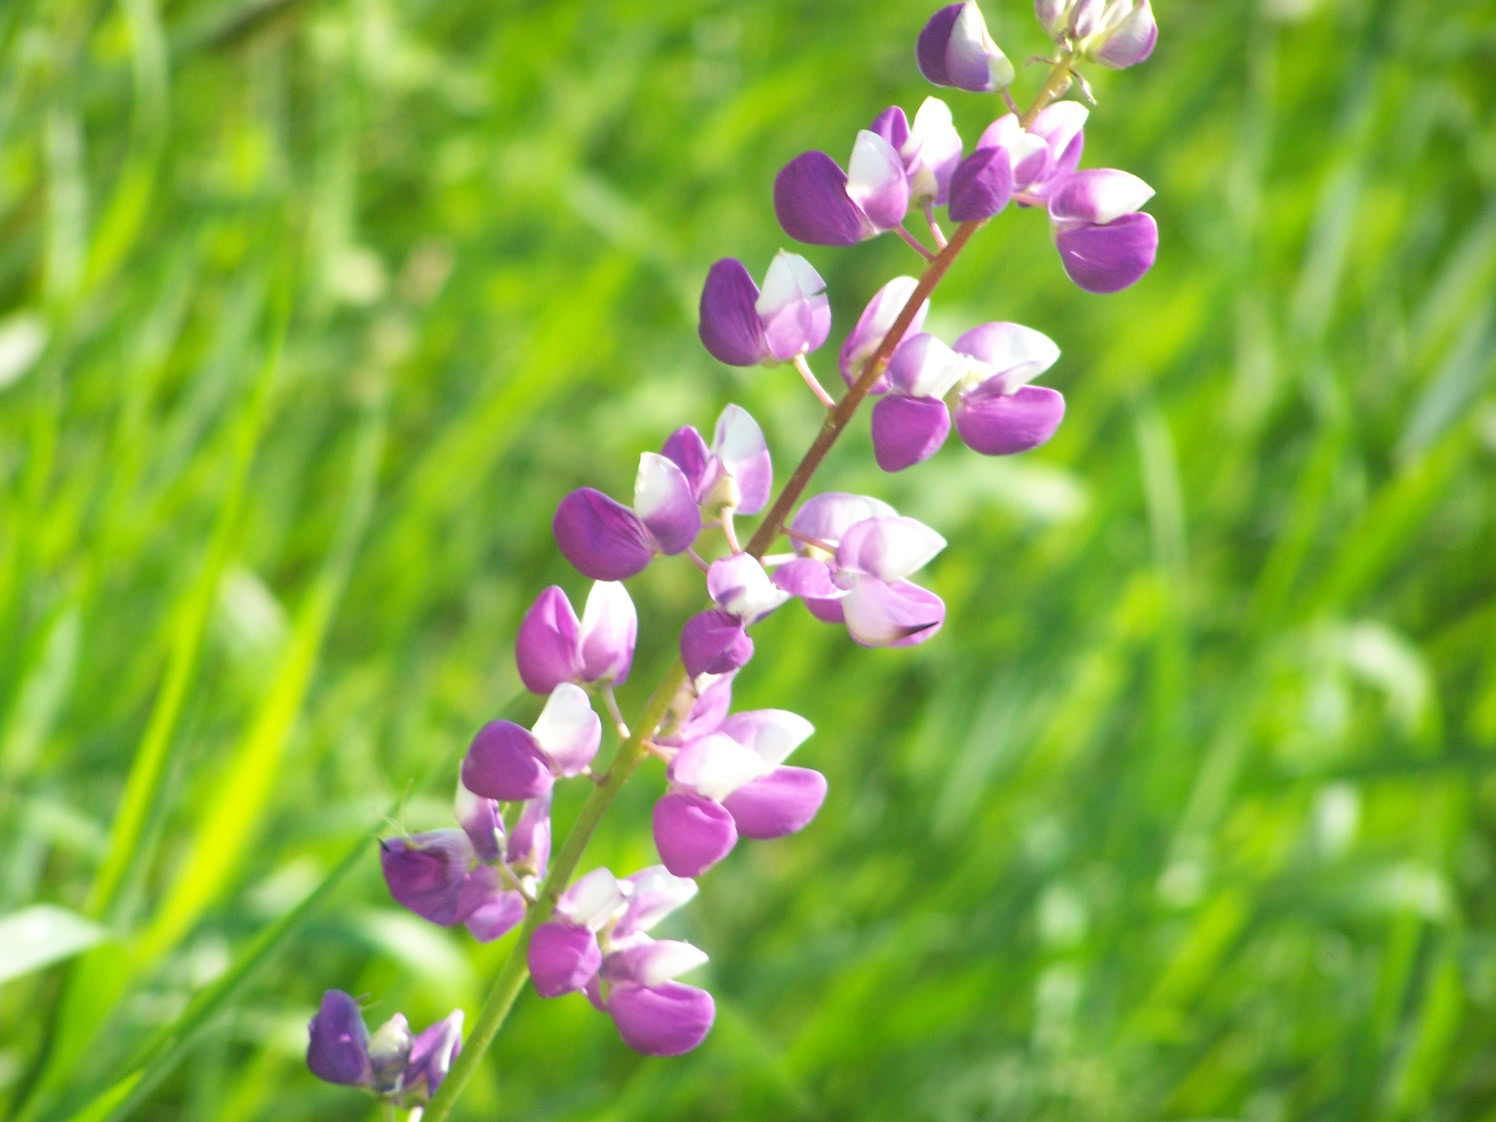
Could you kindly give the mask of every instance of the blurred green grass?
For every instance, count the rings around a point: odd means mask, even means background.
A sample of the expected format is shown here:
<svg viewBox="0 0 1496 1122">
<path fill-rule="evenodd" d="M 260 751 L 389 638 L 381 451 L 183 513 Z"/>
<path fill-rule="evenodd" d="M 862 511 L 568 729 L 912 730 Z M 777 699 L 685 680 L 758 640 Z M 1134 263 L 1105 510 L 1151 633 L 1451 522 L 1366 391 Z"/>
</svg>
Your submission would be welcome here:
<svg viewBox="0 0 1496 1122">
<path fill-rule="evenodd" d="M 765 621 L 737 703 L 799 710 L 819 729 L 803 752 L 833 783 L 826 809 L 804 835 L 736 852 L 677 926 L 706 949 L 720 1020 L 705 1048 L 681 1061 L 639 1059 L 582 1000 L 524 1001 L 459 1114 L 494 1119 L 1496 1119 L 1496 390 L 1496 10 L 1482 0 L 1160 0 L 1161 46 L 1146 67 L 1098 76 L 1086 163 L 1129 168 L 1152 183 L 1163 240 L 1156 270 L 1124 295 L 1090 298 L 1063 280 L 1040 215 L 1008 213 L 981 235 L 938 294 L 936 328 L 1015 318 L 1055 337 L 1070 414 L 1054 443 L 1017 461 L 986 461 L 957 449 L 892 479 L 873 471 L 864 423 L 834 456 L 822 485 L 881 494 L 950 538 L 930 577 L 952 610 L 943 636 L 915 652 L 863 652 L 793 609 Z M 927 8 L 909 3 L 505 3 L 272 0 L 11 0 L 0 8 L 0 917 L 46 902 L 92 918 L 55 964 L 0 983 L 0 1116 L 66 1118 L 150 1056 L 161 1083 L 117 1089 L 138 1119 L 365 1118 L 369 1104 L 304 1073 L 304 1024 L 324 987 L 350 989 L 421 1024 L 478 1001 L 504 950 L 426 926 L 390 904 L 368 848 L 318 907 L 292 911 L 389 813 L 416 830 L 444 823 L 453 763 L 476 724 L 519 702 L 509 646 L 518 617 L 544 583 L 583 590 L 550 542 L 549 514 L 576 484 L 625 492 L 638 451 L 737 400 L 763 421 L 783 474 L 819 420 L 791 375 L 724 370 L 694 340 L 694 299 L 708 263 L 730 253 L 759 273 L 782 241 L 768 204 L 773 172 L 799 149 L 841 156 L 879 108 L 927 96 L 909 55 Z M 625 709 L 636 709 L 700 592 L 679 566 L 658 566 L 633 584 L 646 626 Z M 882 280 L 916 261 L 884 238 L 847 251 L 811 251 L 844 327 Z M 654 859 L 643 825 L 658 779 L 628 790 L 593 855 L 621 869 Z M 1044 48 L 1026 2 L 985 5 L 994 32 L 1016 60 Z M 968 139 L 995 110 L 983 98 L 949 98 Z M 278 920 L 290 935 L 253 958 Z"/>
</svg>

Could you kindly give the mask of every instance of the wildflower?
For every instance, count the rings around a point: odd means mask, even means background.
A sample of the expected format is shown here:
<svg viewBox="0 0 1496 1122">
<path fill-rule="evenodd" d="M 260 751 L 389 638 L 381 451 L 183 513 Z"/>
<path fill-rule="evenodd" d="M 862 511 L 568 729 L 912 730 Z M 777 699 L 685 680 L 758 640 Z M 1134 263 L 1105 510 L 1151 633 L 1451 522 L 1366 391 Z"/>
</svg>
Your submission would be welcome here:
<svg viewBox="0 0 1496 1122">
<path fill-rule="evenodd" d="M 846 247 L 901 225 L 907 211 L 910 197 L 902 158 L 889 142 L 875 132 L 864 130 L 858 133 L 846 172 L 825 152 L 809 151 L 794 158 L 777 175 L 774 188 L 775 211 L 782 228 L 791 238 L 811 244 Z"/>
<path fill-rule="evenodd" d="M 947 105 L 938 98 L 928 97 L 921 105 L 911 126 L 900 107 L 890 107 L 876 118 L 870 128 L 897 151 L 903 163 L 911 203 L 945 205 L 952 176 L 962 157 L 962 143 Z"/>
<path fill-rule="evenodd" d="M 687 622 L 683 630 L 680 644 L 682 657 L 688 672 L 693 678 L 704 673 L 720 674 L 740 668 L 751 658 L 754 647 L 746 632 L 747 627 L 770 613 L 786 601 L 790 596 L 773 585 L 757 559 L 745 552 L 712 562 L 707 575 L 708 590 L 717 607 L 700 613 Z"/>
<path fill-rule="evenodd" d="M 1138 210 L 1155 193 L 1145 182 L 1130 173 L 1112 169 L 1093 169 L 1070 174 L 1050 196 L 1048 207 L 1054 239 L 1067 275 L 1084 291 L 1102 294 L 1119 291 L 1133 284 L 1150 269 L 1156 257 L 1159 230 L 1153 217 Z"/>
<path fill-rule="evenodd" d="M 702 517 L 712 520 L 731 513 L 756 514 L 768 503 L 772 486 L 772 463 L 762 431 L 749 413 L 737 405 L 729 404 L 719 417 L 710 447 L 693 426 L 683 426 L 670 436 L 662 447 L 662 455 L 680 469 Z"/>
<path fill-rule="evenodd" d="M 676 977 L 706 962 L 707 956 L 691 944 L 673 940 L 653 940 L 646 931 L 696 894 L 695 882 L 672 875 L 664 867 L 653 866 L 621 881 L 606 869 L 596 869 L 582 877 L 559 899 L 554 918 L 537 927 L 528 952 L 528 963 L 536 990 L 545 998 L 584 990 L 596 1007 L 610 1015 L 625 1042 L 644 1054 L 664 1056 L 687 1052 L 702 1042 L 714 1021 L 715 1005 L 707 991 L 675 982 Z"/>
<path fill-rule="evenodd" d="M 865 308 L 840 351 L 839 368 L 848 386 L 854 385 L 860 376 L 864 365 L 876 352 L 893 326 L 900 312 L 915 292 L 918 282 L 914 277 L 900 276 L 890 280 L 879 290 Z M 905 334 L 920 332 L 929 309 L 929 303 L 926 299 L 917 310 Z M 870 390 L 873 394 L 884 392 L 888 385 L 881 373 Z"/>
<path fill-rule="evenodd" d="M 1067 42 L 1073 54 L 1080 60 L 1093 60 L 1114 69 L 1123 69 L 1144 61 L 1150 56 L 1156 44 L 1158 29 L 1149 0 L 1036 0 L 1036 12 L 1046 31 L 1059 42 Z"/>
<path fill-rule="evenodd" d="M 825 779 L 817 771 L 783 766 L 783 760 L 813 732 L 811 724 L 797 715 L 783 710 L 757 710 L 727 717 L 717 731 L 683 745 L 669 764 L 670 791 L 657 802 L 653 816 L 654 837 L 665 867 L 677 876 L 699 876 L 727 855 L 740 835 L 764 841 L 798 831 L 814 817 L 826 795 Z"/>
<path fill-rule="evenodd" d="M 460 1047 L 463 1013 L 458 1009 L 412 1039 L 405 1016 L 396 1013 L 371 1036 L 356 1001 L 344 991 L 328 990 L 308 1026 L 307 1064 L 312 1073 L 325 1081 L 341 1085 L 361 1087 L 407 1108 L 423 1105 L 437 1091 Z"/>
<path fill-rule="evenodd" d="M 564 497 L 553 520 L 553 533 L 564 556 L 583 574 L 599 581 L 619 581 L 635 575 L 647 567 L 656 552 L 674 556 L 691 547 L 700 528 L 700 515 L 690 487 L 680 468 L 662 455 L 643 453 L 635 482 L 634 506 L 631 510 L 593 488 L 582 488 Z"/>
<path fill-rule="evenodd" d="M 504 719 L 486 723 L 474 737 L 462 766 L 462 785 L 477 796 L 504 801 L 532 799 L 548 791 L 556 779 L 582 774 L 595 756 L 601 740 L 601 724 L 584 691 L 569 682 L 556 686 L 531 730 Z"/>
<path fill-rule="evenodd" d="M 972 92 L 989 92 L 1009 86 L 1015 77 L 1014 67 L 991 38 L 976 0 L 946 6 L 935 13 L 921 32 L 917 43 L 916 58 L 919 69 L 925 78 L 936 85 L 957 87 Z"/>
<path fill-rule="evenodd" d="M 984 455 L 1005 455 L 1026 451 L 1050 439 L 1064 415 L 1064 398 L 1057 391 L 1027 384 L 1054 363 L 1060 351 L 1046 335 L 1015 323 L 990 323 L 968 331 L 951 348 L 927 333 L 908 338 L 894 354 L 887 373 L 891 392 L 877 403 L 872 414 L 872 431 L 876 461 L 885 471 L 898 471 L 933 455 L 942 445 L 952 427 L 944 396 L 957 392 L 956 427 L 965 444 Z"/>
<path fill-rule="evenodd" d="M 1025 206 L 1043 202 L 1052 187 L 1077 169 L 1084 145 L 1084 128 L 1089 110 L 1077 101 L 1058 101 L 1041 111 L 1027 131 L 1022 127 L 1016 115 L 1011 113 L 998 117 L 979 137 L 975 150 L 999 149 L 1006 154 L 1012 175 L 1012 191 Z"/>
<path fill-rule="evenodd" d="M 830 331 L 831 315 L 824 282 L 804 257 L 780 250 L 766 272 L 763 291 L 756 286 L 743 263 L 730 257 L 717 261 L 709 270 L 700 301 L 698 334 L 709 353 L 725 364 L 744 367 L 780 363 L 821 347 Z"/>
<path fill-rule="evenodd" d="M 900 517 L 879 500 L 839 493 L 825 493 L 806 502 L 790 524 L 800 557 L 777 568 L 772 579 L 780 588 L 802 598 L 813 615 L 826 622 L 844 623 L 854 641 L 869 647 L 918 645 L 932 637 L 944 622 L 945 608 L 938 596 L 905 580 L 945 546 L 942 536 L 912 518 Z"/>
<path fill-rule="evenodd" d="M 516 660 L 520 677 L 531 693 L 548 694 L 563 682 L 624 684 L 628 677 L 637 637 L 637 612 L 625 588 L 621 583 L 600 581 L 593 584 L 580 622 L 563 590 L 555 585 L 544 590 L 526 613 L 516 637 Z"/>
</svg>

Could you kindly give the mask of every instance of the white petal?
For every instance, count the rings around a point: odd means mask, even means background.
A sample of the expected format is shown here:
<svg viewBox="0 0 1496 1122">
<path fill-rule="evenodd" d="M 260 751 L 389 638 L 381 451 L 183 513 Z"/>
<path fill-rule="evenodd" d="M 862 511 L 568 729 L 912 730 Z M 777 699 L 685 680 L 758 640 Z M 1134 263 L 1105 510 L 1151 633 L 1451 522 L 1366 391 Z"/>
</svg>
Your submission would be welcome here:
<svg viewBox="0 0 1496 1122">
<path fill-rule="evenodd" d="M 575 923 L 584 925 L 595 931 L 601 928 L 617 913 L 623 909 L 632 886 L 619 882 L 607 868 L 597 868 L 588 872 L 567 889 L 557 904 L 556 911 Z"/>
<path fill-rule="evenodd" d="M 594 758 L 600 742 L 601 729 L 600 720 L 592 709 L 587 693 L 575 684 L 567 682 L 556 686 L 531 731 L 543 750 L 552 758 L 562 776 L 579 774 Z"/>
<path fill-rule="evenodd" d="M 718 802 L 739 788 L 771 770 L 758 754 L 726 735 L 715 733 L 685 746 L 672 762 L 670 773 L 672 780 Z"/>
<path fill-rule="evenodd" d="M 767 319 L 782 308 L 808 299 L 825 290 L 825 282 L 804 257 L 781 250 L 776 255 L 766 273 L 763 286 L 755 303 L 755 309 L 763 319 Z"/>
<path fill-rule="evenodd" d="M 743 712 L 727 717 L 720 731 L 752 750 L 771 768 L 779 765 L 815 731 L 813 725 L 802 716 L 785 710 L 770 709 Z"/>
</svg>

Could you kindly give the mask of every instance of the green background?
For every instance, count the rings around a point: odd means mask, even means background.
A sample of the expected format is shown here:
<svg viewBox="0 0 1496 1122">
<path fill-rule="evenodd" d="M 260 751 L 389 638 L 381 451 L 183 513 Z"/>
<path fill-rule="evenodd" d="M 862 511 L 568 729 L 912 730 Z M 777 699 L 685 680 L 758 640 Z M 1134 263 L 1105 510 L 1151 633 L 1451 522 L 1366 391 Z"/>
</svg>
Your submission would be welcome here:
<svg viewBox="0 0 1496 1122">
<path fill-rule="evenodd" d="M 581 997 L 523 1001 L 457 1114 L 491 1120 L 1496 1119 L 1496 9 L 1486 0 L 1159 0 L 1160 46 L 1144 67 L 1098 72 L 1085 164 L 1130 169 L 1157 188 L 1158 266 L 1125 294 L 1091 297 L 1064 279 L 1041 213 L 1011 209 L 978 236 L 937 295 L 930 326 L 947 337 L 986 319 L 1015 319 L 1052 335 L 1064 355 L 1043 380 L 1067 394 L 1069 415 L 1051 445 L 1015 460 L 986 460 L 958 446 L 895 478 L 877 472 L 860 417 L 817 486 L 877 493 L 951 542 L 924 576 L 951 609 L 944 633 L 917 651 L 864 651 L 792 605 L 761 625 L 737 703 L 795 709 L 818 727 L 795 761 L 825 770 L 832 793 L 814 825 L 791 840 L 740 846 L 666 932 L 702 945 L 719 1020 L 703 1048 L 682 1060 L 637 1058 Z M 0 1117 L 213 1120 L 366 1119 L 372 1102 L 305 1072 L 305 1023 L 325 987 L 369 996 L 373 1021 L 403 1009 L 417 1026 L 478 1002 L 509 941 L 483 948 L 394 907 L 377 872 L 375 834 L 447 825 L 455 764 L 476 725 L 501 713 L 533 719 L 511 662 L 515 623 L 544 584 L 586 594 L 548 533 L 555 503 L 583 483 L 626 496 L 639 452 L 735 400 L 761 420 L 783 477 L 818 425 L 818 408 L 791 372 L 722 368 L 696 342 L 694 301 L 711 260 L 737 255 L 759 276 L 784 239 L 769 206 L 774 171 L 805 147 L 846 158 L 855 131 L 891 102 L 912 111 L 929 92 L 911 62 L 926 5 L 872 0 L 793 4 L 438 0 L 5 0 L 0 13 L 0 918 Z M 679 560 L 631 581 L 644 626 L 624 710 L 636 713 L 703 590 Z M 807 249 L 833 296 L 833 348 L 875 288 L 919 259 L 891 236 L 847 250 Z M 628 787 L 590 855 L 623 873 L 653 860 L 646 815 L 663 782 L 656 768 Z M 987 18 L 1032 96 L 1046 44 L 1025 0 L 987 0 Z M 994 99 L 950 92 L 967 143 L 999 110 Z M 342 876 L 294 911 L 351 852 Z"/>
</svg>

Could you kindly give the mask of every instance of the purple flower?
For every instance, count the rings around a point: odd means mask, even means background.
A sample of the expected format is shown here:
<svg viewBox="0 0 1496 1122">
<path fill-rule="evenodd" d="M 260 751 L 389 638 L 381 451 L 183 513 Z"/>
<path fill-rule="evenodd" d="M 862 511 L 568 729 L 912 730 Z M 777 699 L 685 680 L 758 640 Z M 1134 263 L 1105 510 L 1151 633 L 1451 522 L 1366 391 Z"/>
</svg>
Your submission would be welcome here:
<svg viewBox="0 0 1496 1122">
<path fill-rule="evenodd" d="M 676 977 L 706 962 L 706 955 L 691 944 L 673 940 L 656 941 L 646 934 L 659 920 L 689 900 L 697 891 L 693 881 L 673 876 L 661 866 L 653 866 L 619 882 L 607 869 L 594 870 L 581 878 L 558 901 L 555 918 L 537 928 L 527 958 L 537 991 L 547 997 L 585 990 L 596 1006 L 610 1015 L 625 1042 L 638 1051 L 652 1055 L 676 1055 L 696 1047 L 710 1030 L 715 1006 L 707 992 L 675 982 Z"/>
<path fill-rule="evenodd" d="M 918 39 L 916 57 L 919 68 L 925 78 L 936 85 L 957 87 L 972 92 L 987 92 L 1008 87 L 1014 79 L 1014 68 L 990 36 L 978 5 L 972 0 L 943 7 L 927 22 Z"/>
<path fill-rule="evenodd" d="M 766 442 L 756 421 L 740 406 L 729 404 L 719 417 L 710 447 L 693 426 L 684 426 L 669 437 L 662 448 L 663 457 L 679 468 L 702 517 L 713 520 L 727 513 L 756 514 L 767 504 L 772 488 L 772 465 Z"/>
<path fill-rule="evenodd" d="M 864 365 L 876 352 L 893 326 L 899 314 L 915 292 L 918 282 L 914 277 L 900 276 L 889 280 L 869 302 L 840 351 L 839 368 L 848 386 L 854 385 L 862 373 Z M 929 303 L 926 299 L 917 310 L 905 334 L 920 332 L 929 309 Z M 875 394 L 886 392 L 887 380 L 881 374 L 870 391 Z"/>
<path fill-rule="evenodd" d="M 466 833 L 458 829 L 443 829 L 397 838 L 381 840 L 381 867 L 392 896 L 396 901 L 427 920 L 441 926 L 453 926 L 464 921 L 480 907 L 490 902 L 502 892 L 496 870 L 491 866 L 479 863 L 476 851 Z"/>
<path fill-rule="evenodd" d="M 931 96 L 923 102 L 911 127 L 900 107 L 890 107 L 877 117 L 870 129 L 887 141 L 898 153 L 903 163 L 912 204 L 946 204 L 952 176 L 962 157 L 962 143 L 946 103 Z"/>
<path fill-rule="evenodd" d="M 909 204 L 909 189 L 900 155 L 884 138 L 866 129 L 858 133 L 846 173 L 826 152 L 808 151 L 792 159 L 777 175 L 774 188 L 775 212 L 782 227 L 790 237 L 809 244 L 844 246 L 855 244 L 901 225 Z"/>
<path fill-rule="evenodd" d="M 952 349 L 928 333 L 908 338 L 895 353 L 887 372 L 891 392 L 874 406 L 871 425 L 876 460 L 885 471 L 899 471 L 931 456 L 941 447 L 952 426 L 944 399 L 951 391 L 957 392 L 956 427 L 963 440 L 976 451 L 990 455 L 1011 454 L 1028 450 L 1050 439 L 1064 414 L 1064 398 L 1056 391 L 1027 383 L 1052 365 L 1060 353 L 1051 340 L 1037 331 L 1012 323 L 991 323 L 966 332 Z"/>
<path fill-rule="evenodd" d="M 519 628 L 516 640 L 516 660 L 520 677 L 531 693 L 550 694 L 561 682 L 584 683 L 603 682 L 621 685 L 627 680 L 637 638 L 637 613 L 625 587 L 620 583 L 598 581 L 592 586 L 580 622 L 563 590 L 555 585 L 544 590 L 527 612 Z"/>
<path fill-rule="evenodd" d="M 711 266 L 701 295 L 699 313 L 699 335 L 708 352 L 725 364 L 742 367 L 791 361 L 797 356 L 820 348 L 830 331 L 831 314 L 824 281 L 803 257 L 780 250 L 767 271 L 762 292 L 754 283 L 744 264 L 734 258 L 723 258 Z"/>
<path fill-rule="evenodd" d="M 643 571 L 657 552 L 672 556 L 691 547 L 700 528 L 700 515 L 689 484 L 679 467 L 662 455 L 643 453 L 637 475 L 633 510 L 589 487 L 576 490 L 563 499 L 553 520 L 553 533 L 563 554 L 581 573 L 599 581 L 620 581 Z"/>
<path fill-rule="evenodd" d="M 412 1039 L 404 1015 L 395 1014 L 371 1036 L 356 1001 L 344 991 L 328 990 L 308 1026 L 307 1065 L 314 1075 L 333 1084 L 362 1087 L 403 1107 L 416 1107 L 427 1102 L 440 1084 L 459 1049 L 463 1015 L 459 1009 Z"/>
<path fill-rule="evenodd" d="M 1048 205 L 1053 235 L 1067 275 L 1084 291 L 1103 294 L 1119 291 L 1133 284 L 1151 268 L 1157 253 L 1158 233 L 1155 219 L 1138 209 L 1153 196 L 1153 189 L 1135 175 L 1114 169 L 1094 169 L 1072 173 L 1050 194 Z"/>
<path fill-rule="evenodd" d="M 826 622 L 845 623 L 850 636 L 861 645 L 871 647 L 918 645 L 932 637 L 943 624 L 945 609 L 939 597 L 903 579 L 929 561 L 946 544 L 942 536 L 913 519 L 896 516 L 887 505 L 870 498 L 830 492 L 807 501 L 790 525 L 798 539 L 810 539 L 814 546 L 797 539 L 796 549 L 802 556 L 777 568 L 772 579 L 780 588 L 802 598 L 813 615 Z"/>
<path fill-rule="evenodd" d="M 817 772 L 782 766 L 785 758 L 813 732 L 812 726 L 800 716 L 781 710 L 760 710 L 729 716 L 717 731 L 683 745 L 669 765 L 670 790 L 656 805 L 653 817 L 654 836 L 665 867 L 676 876 L 699 876 L 733 850 L 739 835 L 765 840 L 797 831 L 811 820 L 825 798 L 825 781 Z"/>
<path fill-rule="evenodd" d="M 1157 25 L 1148 0 L 1036 0 L 1036 11 L 1047 32 L 1059 42 L 1067 41 L 1077 58 L 1094 60 L 1114 69 L 1126 68 L 1146 60 L 1151 54 L 1157 39 Z"/>
<path fill-rule="evenodd" d="M 717 607 L 700 613 L 687 622 L 682 633 L 680 648 L 688 673 L 694 678 L 702 674 L 721 674 L 738 669 L 751 658 L 754 646 L 745 629 L 784 603 L 790 596 L 773 585 L 757 559 L 745 552 L 714 561 L 708 570 L 708 590 Z"/>
<path fill-rule="evenodd" d="M 568 682 L 555 687 L 534 726 L 530 731 L 508 720 L 489 721 L 475 736 L 462 765 L 462 785 L 478 796 L 502 801 L 527 800 L 547 793 L 556 779 L 582 774 L 595 756 L 601 739 L 601 723 L 583 690 Z"/>
<path fill-rule="evenodd" d="M 1009 113 L 995 120 L 983 133 L 977 143 L 977 152 L 991 148 L 1001 149 L 1006 154 L 1012 175 L 1011 190 L 1026 206 L 1045 200 L 1051 186 L 1072 173 L 1078 165 L 1084 146 L 1084 126 L 1088 116 L 1088 108 L 1076 101 L 1061 101 L 1044 108 L 1027 132 L 1022 128 L 1016 115 Z"/>
<path fill-rule="evenodd" d="M 705 674 L 697 676 L 690 684 L 691 702 L 684 712 L 677 713 L 674 707 L 654 740 L 656 744 L 665 747 L 679 747 L 685 743 L 716 730 L 728 713 L 731 701 L 732 684 L 736 671 L 719 674 Z"/>
</svg>

